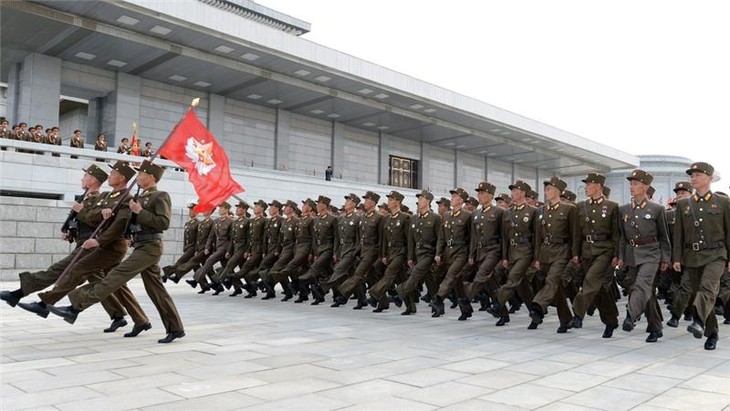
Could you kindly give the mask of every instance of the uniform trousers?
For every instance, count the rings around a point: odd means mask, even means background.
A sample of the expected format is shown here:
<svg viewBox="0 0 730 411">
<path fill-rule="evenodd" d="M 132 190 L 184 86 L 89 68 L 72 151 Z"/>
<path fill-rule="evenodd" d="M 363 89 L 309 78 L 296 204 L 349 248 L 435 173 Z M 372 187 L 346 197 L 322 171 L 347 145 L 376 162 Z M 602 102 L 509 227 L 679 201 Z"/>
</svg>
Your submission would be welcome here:
<svg viewBox="0 0 730 411">
<path fill-rule="evenodd" d="M 267 272 L 261 274 L 264 280 L 273 285 L 280 282 L 285 293 L 289 293 L 289 280 L 287 275 L 282 275 L 281 273 L 293 259 L 295 254 L 294 250 L 295 250 L 293 243 L 292 245 L 284 246 L 275 263 Z"/>
<path fill-rule="evenodd" d="M 212 280 L 217 283 L 221 283 L 234 272 L 234 270 L 242 264 L 244 260 L 244 255 L 246 250 L 243 246 L 239 246 L 234 248 L 234 252 L 229 258 L 221 271 L 213 275 Z"/>
<path fill-rule="evenodd" d="M 443 264 L 448 266 L 446 273 L 438 288 L 437 297 L 445 298 L 453 289 L 457 298 L 461 298 L 465 297 L 464 286 L 462 279 L 462 273 L 468 261 L 468 248 L 464 246 L 450 248 L 445 252 Z"/>
<path fill-rule="evenodd" d="M 716 316 L 714 311 L 715 301 L 719 291 L 721 277 L 727 264 L 725 260 L 719 259 L 700 267 L 686 267 L 685 272 L 692 290 L 696 292 L 692 305 L 695 317 L 704 325 L 706 338 L 718 332 L 718 325 Z"/>
<path fill-rule="evenodd" d="M 477 269 L 476 274 L 472 282 L 464 284 L 466 297 L 471 300 L 477 296 L 480 292 L 486 288 L 492 291 L 496 290 L 499 286 L 493 278 L 494 271 L 501 258 L 500 246 L 496 245 L 488 248 L 484 251 L 478 250 L 477 255 L 482 257 L 476 260 Z"/>
<path fill-rule="evenodd" d="M 574 314 L 582 319 L 585 315 L 589 306 L 593 303 L 599 311 L 601 320 L 605 325 L 618 326 L 618 311 L 614 297 L 610 296 L 606 278 L 612 258 L 609 254 L 602 254 L 591 258 L 583 260 L 583 264 L 585 275 L 581 289 L 576 296 L 573 305 Z"/>
<path fill-rule="evenodd" d="M 525 304 L 530 305 L 533 300 L 533 296 L 532 289 L 526 278 L 526 274 L 533 257 L 530 255 L 509 262 L 507 278 L 505 284 L 501 286 L 497 293 L 497 301 L 501 307 L 502 312 L 502 316 L 508 316 L 506 303 L 516 292 Z"/>
<path fill-rule="evenodd" d="M 648 324 L 647 332 L 661 331 L 662 327 L 662 318 L 661 314 L 658 310 L 658 305 L 654 283 L 655 278 L 658 271 L 659 263 L 656 263 L 646 263 L 630 268 L 633 273 L 634 280 L 631 291 L 628 297 L 627 311 L 630 318 L 634 320 L 638 318 L 645 311 Z"/>
<path fill-rule="evenodd" d="M 211 277 L 211 279 L 214 274 L 214 265 L 220 261 L 224 267 L 226 265 L 226 261 L 225 256 L 227 253 L 228 245 L 226 245 L 219 247 L 211 254 L 207 258 L 204 263 L 202 267 L 197 270 L 194 275 L 194 280 L 202 284 L 207 283 L 206 276 Z"/>
<path fill-rule="evenodd" d="M 360 260 L 356 267 L 353 275 L 342 283 L 338 289 L 343 297 L 348 298 L 354 293 L 358 296 L 358 300 L 362 302 L 365 300 L 365 282 L 372 278 L 371 274 L 374 266 L 378 261 L 379 252 L 377 246 L 362 246 Z"/>
<path fill-rule="evenodd" d="M 162 240 L 156 239 L 146 242 L 136 243 L 132 254 L 118 265 L 97 283 L 85 285 L 69 293 L 68 297 L 75 309 L 82 311 L 105 298 L 121 287 L 138 274 L 141 274 L 145 290 L 156 308 L 167 333 L 183 331 L 183 325 L 173 301 L 164 286 L 160 277 L 160 268 L 158 264 L 163 252 L 163 245 Z"/>
<path fill-rule="evenodd" d="M 544 284 L 533 299 L 533 306 L 539 306 L 543 315 L 547 312 L 547 307 L 553 302 L 557 308 L 558 315 L 561 326 L 569 324 L 572 318 L 572 314 L 568 306 L 562 283 L 563 275 L 565 268 L 568 263 L 568 260 L 558 260 L 553 262 L 541 262 L 540 266 L 540 270 L 545 276 L 545 280 Z"/>
<path fill-rule="evenodd" d="M 392 250 L 391 255 L 387 258 L 385 271 L 383 277 L 372 286 L 370 288 L 370 295 L 378 301 L 378 308 L 386 309 L 389 305 L 388 299 L 386 293 L 395 283 L 403 278 L 405 273 L 405 264 L 406 260 L 405 247 L 401 250 Z"/>
<path fill-rule="evenodd" d="M 410 274 L 405 282 L 396 287 L 399 296 L 405 304 L 408 311 L 416 313 L 416 303 L 418 299 L 417 289 L 419 285 L 430 273 L 433 265 L 435 254 L 433 250 L 424 250 L 416 250 L 416 257 L 415 266 L 410 270 Z"/>
</svg>

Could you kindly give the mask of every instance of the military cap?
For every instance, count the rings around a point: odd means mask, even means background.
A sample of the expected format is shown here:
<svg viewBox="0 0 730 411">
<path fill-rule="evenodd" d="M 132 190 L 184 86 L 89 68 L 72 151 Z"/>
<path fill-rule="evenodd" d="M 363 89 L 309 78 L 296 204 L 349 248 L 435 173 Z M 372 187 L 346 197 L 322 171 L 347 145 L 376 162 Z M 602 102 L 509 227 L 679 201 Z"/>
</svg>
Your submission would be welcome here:
<svg viewBox="0 0 730 411">
<path fill-rule="evenodd" d="M 285 206 L 290 207 L 296 210 L 298 206 L 297 203 L 291 200 L 287 200 L 284 205 Z"/>
<path fill-rule="evenodd" d="M 380 195 L 371 191 L 367 191 L 363 197 L 363 198 L 372 200 L 373 201 L 376 203 L 380 200 Z"/>
<path fill-rule="evenodd" d="M 402 204 L 400 208 L 400 211 L 406 213 L 410 213 L 410 211 L 409 207 L 404 204 Z"/>
<path fill-rule="evenodd" d="M 308 205 L 311 209 L 315 209 L 316 207 L 316 202 L 310 198 L 306 198 L 308 199 L 302 201 L 302 203 Z"/>
<path fill-rule="evenodd" d="M 449 191 L 450 194 L 455 194 L 460 197 L 465 201 L 467 201 L 469 197 L 468 192 L 467 194 L 466 190 L 461 187 L 458 187 L 454 189 Z"/>
<path fill-rule="evenodd" d="M 360 197 L 353 193 L 349 193 L 349 194 L 343 197 L 347 200 L 348 199 L 349 199 L 353 201 L 356 205 L 359 204 L 361 200 Z"/>
<path fill-rule="evenodd" d="M 428 201 L 432 201 L 434 198 L 433 194 L 429 191 L 424 189 L 420 193 L 416 194 L 416 197 L 421 198 L 419 197 L 423 197 L 427 198 Z"/>
<path fill-rule="evenodd" d="M 294 209 L 294 213 L 298 216 L 296 217 L 301 217 L 302 211 L 297 207 L 295 207 Z"/>
<path fill-rule="evenodd" d="M 653 197 L 654 194 L 656 190 L 655 189 L 653 186 L 649 186 L 646 193 L 648 197 Z"/>
<path fill-rule="evenodd" d="M 567 187 L 567 183 L 563 180 L 556 176 L 552 176 L 549 180 L 544 181 L 544 186 L 546 186 L 550 185 L 555 187 L 562 193 Z"/>
<path fill-rule="evenodd" d="M 356 207 L 356 209 L 361 211 L 365 211 L 365 207 L 364 203 L 359 203 Z"/>
<path fill-rule="evenodd" d="M 561 194 L 560 198 L 561 197 L 564 198 L 572 202 L 576 200 L 577 197 L 576 194 L 569 190 L 564 190 Z"/>
<path fill-rule="evenodd" d="M 687 174 L 690 175 L 694 172 L 701 172 L 709 176 L 713 176 L 714 171 L 714 167 L 708 163 L 704 162 L 698 162 L 692 164 L 689 169 L 685 170 Z"/>
<path fill-rule="evenodd" d="M 606 179 L 604 175 L 599 173 L 589 173 L 584 180 L 580 180 L 584 183 L 597 183 L 603 185 L 605 184 L 605 179 Z"/>
<path fill-rule="evenodd" d="M 485 191 L 493 195 L 496 191 L 496 186 L 486 181 L 481 181 L 483 182 L 480 182 L 475 190 L 475 191 L 479 192 L 480 191 Z"/>
<path fill-rule="evenodd" d="M 466 201 L 469 204 L 475 207 L 476 207 L 479 205 L 479 201 L 475 198 L 470 196 Z"/>
<path fill-rule="evenodd" d="M 155 177 L 156 181 L 160 181 L 164 172 L 164 168 L 158 165 L 152 163 L 148 160 L 144 160 L 141 165 L 137 169 L 138 171 L 142 171 Z"/>
<path fill-rule="evenodd" d="M 526 193 L 526 197 L 530 198 L 536 201 L 539 195 L 537 192 L 537 191 L 531 189 Z"/>
<path fill-rule="evenodd" d="M 335 214 L 339 213 L 340 210 L 335 206 L 333 205 L 329 205 L 328 208 L 330 212 Z"/>
<path fill-rule="evenodd" d="M 109 167 L 113 170 L 117 171 L 123 175 L 128 181 L 132 179 L 136 173 L 134 169 L 130 166 L 129 162 L 120 160 L 111 165 L 110 163 Z"/>
<path fill-rule="evenodd" d="M 602 190 L 602 195 L 606 197 L 609 197 L 611 193 L 611 188 L 607 186 L 604 186 Z"/>
<path fill-rule="evenodd" d="M 391 198 L 396 200 L 397 201 L 401 202 L 404 198 L 403 194 L 393 190 L 386 195 L 387 198 Z"/>
<path fill-rule="evenodd" d="M 716 191 L 715 194 L 720 195 L 718 196 L 729 197 L 727 196 L 729 195 L 724 192 L 720 191 Z"/>
<path fill-rule="evenodd" d="M 262 207 L 263 210 L 266 210 L 268 207 L 268 205 L 264 200 L 260 199 L 253 204 Z"/>
<path fill-rule="evenodd" d="M 451 200 L 445 197 L 441 197 L 438 201 L 436 201 L 437 204 L 447 206 L 445 207 L 450 207 L 451 205 Z"/>
<path fill-rule="evenodd" d="M 108 176 L 108 174 L 96 165 L 94 164 L 89 165 L 86 169 L 81 169 L 99 181 L 100 184 L 102 184 L 107 180 Z"/>
<path fill-rule="evenodd" d="M 230 210 L 231 206 L 230 203 L 226 202 L 224 202 L 220 204 L 219 203 L 218 207 L 222 207 L 228 210 Z"/>
<path fill-rule="evenodd" d="M 672 190 L 676 193 L 683 190 L 689 192 L 693 191 L 692 190 L 690 182 L 684 181 L 680 181 L 676 183 L 675 184 L 675 188 Z"/>
<path fill-rule="evenodd" d="M 319 195 L 317 201 L 315 202 L 320 203 L 321 203 L 327 206 L 328 206 L 331 204 L 331 200 L 330 198 L 323 195 Z"/>
<path fill-rule="evenodd" d="M 509 190 L 518 189 L 527 193 L 532 190 L 531 186 L 527 183 L 522 180 L 518 180 L 513 184 L 509 185 Z"/>
<path fill-rule="evenodd" d="M 635 180 L 647 185 L 651 185 L 653 180 L 653 176 L 649 173 L 645 171 L 640 169 L 635 169 L 626 179 L 630 181 Z"/>
<path fill-rule="evenodd" d="M 389 208 L 387 203 L 381 203 L 378 207 L 381 209 L 387 209 Z"/>
<path fill-rule="evenodd" d="M 496 197 L 496 201 L 503 201 L 509 203 L 511 203 L 511 199 L 512 200 L 510 195 L 505 193 L 501 193 L 500 195 Z"/>
<path fill-rule="evenodd" d="M 236 207 L 240 208 L 249 209 L 250 207 L 248 203 L 244 201 L 239 201 L 236 205 Z"/>
<path fill-rule="evenodd" d="M 279 209 L 282 209 L 283 207 L 282 203 L 277 200 L 272 200 L 269 204 L 269 206 L 275 207 Z"/>
</svg>

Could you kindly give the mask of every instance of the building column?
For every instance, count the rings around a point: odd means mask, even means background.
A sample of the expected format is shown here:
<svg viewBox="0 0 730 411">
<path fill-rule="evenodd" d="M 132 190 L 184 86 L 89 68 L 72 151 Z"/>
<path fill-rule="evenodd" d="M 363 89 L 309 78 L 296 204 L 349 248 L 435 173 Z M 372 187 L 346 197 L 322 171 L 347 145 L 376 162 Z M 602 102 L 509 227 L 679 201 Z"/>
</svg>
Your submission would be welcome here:
<svg viewBox="0 0 730 411">
<path fill-rule="evenodd" d="M 290 113 L 287 111 L 277 107 L 276 112 L 275 139 L 274 165 L 276 169 L 283 171 L 289 171 L 289 151 L 290 129 Z"/>
<path fill-rule="evenodd" d="M 342 178 L 343 172 L 345 166 L 344 161 L 344 134 L 345 128 L 344 124 L 336 122 L 332 122 L 332 131 L 331 162 L 334 172 L 334 176 L 337 178 Z"/>
<path fill-rule="evenodd" d="M 419 186 L 425 189 L 430 189 L 431 179 L 431 160 L 428 149 L 429 145 L 421 140 L 420 147 L 420 163 L 418 171 L 420 177 Z"/>
<path fill-rule="evenodd" d="M 213 135 L 222 137 L 224 134 L 224 125 L 225 103 L 225 97 L 220 95 L 208 93 L 209 104 L 207 112 L 207 127 Z"/>
<path fill-rule="evenodd" d="M 142 81 L 141 77 L 135 76 L 120 72 L 117 72 L 115 91 L 109 94 L 104 100 L 105 106 L 103 110 L 104 115 L 103 124 L 109 146 L 119 146 L 122 138 L 131 138 L 134 122 L 140 127 L 141 108 L 141 97 Z"/>
<path fill-rule="evenodd" d="M 29 126 L 39 124 L 47 128 L 58 125 L 59 121 L 59 108 L 61 84 L 61 59 L 36 53 L 31 53 L 20 63 L 12 65 L 8 76 L 8 107 L 13 110 L 7 113 L 13 123 L 26 122 Z"/>
</svg>

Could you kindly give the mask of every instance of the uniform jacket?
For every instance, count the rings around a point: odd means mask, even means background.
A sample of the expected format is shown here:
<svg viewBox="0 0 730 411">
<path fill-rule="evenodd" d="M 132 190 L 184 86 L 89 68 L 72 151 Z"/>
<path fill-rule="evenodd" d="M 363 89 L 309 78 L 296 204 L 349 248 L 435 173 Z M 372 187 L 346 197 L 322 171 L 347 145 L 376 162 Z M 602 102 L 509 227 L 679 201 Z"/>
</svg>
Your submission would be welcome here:
<svg viewBox="0 0 730 411">
<path fill-rule="evenodd" d="M 646 263 L 653 263 L 670 262 L 671 252 L 664 206 L 645 200 L 640 204 L 631 203 L 619 206 L 620 220 L 620 230 L 621 238 L 619 246 L 619 258 L 630 266 L 636 266 Z"/>
<path fill-rule="evenodd" d="M 567 260 L 574 256 L 579 256 L 581 243 L 577 208 L 573 205 L 559 202 L 553 206 L 546 204 L 538 208 L 537 249 L 537 258 L 540 262 L 551 263 L 563 260 Z"/>
<path fill-rule="evenodd" d="M 196 218 L 191 218 L 184 224 L 183 241 L 183 252 L 187 251 L 191 249 L 195 249 L 196 245 L 196 241 L 198 228 L 200 224 L 199 220 Z"/>
<path fill-rule="evenodd" d="M 410 221 L 410 225 L 408 247 L 408 260 L 417 261 L 418 257 L 425 254 L 430 255 L 431 259 L 435 255 L 439 237 L 442 231 L 441 224 L 441 217 L 435 212 L 428 210 L 427 212 L 411 216 Z"/>
<path fill-rule="evenodd" d="M 245 251 L 249 245 L 249 218 L 245 215 L 237 218 L 233 221 L 232 228 L 231 241 L 229 245 L 228 254 L 232 255 L 237 252 Z"/>
<path fill-rule="evenodd" d="M 265 254 L 279 254 L 281 251 L 281 238 L 280 233 L 285 219 L 282 215 L 277 217 L 272 217 L 268 219 L 264 238 L 265 250 Z"/>
<path fill-rule="evenodd" d="M 333 251 L 337 235 L 336 224 L 336 218 L 328 213 L 314 217 L 313 226 L 314 235 L 313 240 L 313 255 L 318 256 L 327 251 Z"/>
<path fill-rule="evenodd" d="M 514 261 L 521 258 L 528 258 L 533 259 L 535 256 L 534 252 L 537 250 L 537 232 L 539 221 L 536 208 L 525 203 L 519 206 L 514 205 L 503 212 L 502 231 L 502 258 L 510 261 Z"/>
<path fill-rule="evenodd" d="M 480 261 L 486 256 L 488 251 L 498 250 L 501 256 L 502 248 L 501 244 L 502 230 L 502 222 L 504 210 L 493 205 L 478 208 L 472 215 L 472 225 L 470 247 L 470 258 L 476 261 Z"/>
<path fill-rule="evenodd" d="M 442 222 L 441 236 L 438 239 L 436 255 L 447 258 L 459 252 L 464 252 L 469 253 L 471 236 L 471 213 L 462 208 L 462 209 L 445 213 Z"/>
<path fill-rule="evenodd" d="M 381 240 L 383 236 L 383 227 L 385 219 L 376 211 L 371 211 L 363 215 L 360 220 L 360 230 L 359 228 L 360 237 L 359 244 L 361 256 L 367 253 L 376 253 L 380 259 L 381 257 Z"/>
<path fill-rule="evenodd" d="M 214 250 L 222 250 L 220 249 L 228 250 L 232 236 L 232 228 L 233 220 L 229 215 L 224 217 L 220 217 L 215 220 L 207 241 L 206 247 L 211 253 Z"/>
<path fill-rule="evenodd" d="M 340 216 L 337 220 L 337 241 L 334 246 L 334 255 L 341 258 L 349 253 L 354 253 L 359 246 L 360 234 L 360 218 L 356 213 L 352 212 L 352 213 Z"/>
<path fill-rule="evenodd" d="M 383 235 L 381 241 L 381 256 L 391 259 L 400 255 L 406 256 L 408 247 L 408 234 L 410 218 L 408 214 L 401 212 L 394 214 L 390 214 L 384 218 Z"/>
<path fill-rule="evenodd" d="M 577 204 L 581 239 L 582 243 L 581 254 L 582 258 L 591 258 L 600 255 L 607 254 L 613 257 L 618 257 L 620 236 L 619 229 L 619 215 L 617 203 L 601 198 L 597 200 L 588 199 Z"/>
<path fill-rule="evenodd" d="M 262 254 L 264 251 L 264 245 L 266 226 L 268 218 L 261 216 L 254 216 L 249 223 L 249 239 L 250 245 L 249 252 L 252 254 Z"/>
<path fill-rule="evenodd" d="M 199 223 L 197 232 L 196 237 L 196 253 L 205 250 L 207 244 L 208 238 L 212 230 L 213 224 L 213 220 L 209 216 Z"/>
<path fill-rule="evenodd" d="M 727 261 L 730 254 L 730 202 L 728 198 L 710 192 L 701 197 L 696 194 L 689 198 L 679 200 L 677 204 L 674 233 L 673 262 L 679 262 L 688 267 L 700 267 L 719 259 Z"/>
</svg>

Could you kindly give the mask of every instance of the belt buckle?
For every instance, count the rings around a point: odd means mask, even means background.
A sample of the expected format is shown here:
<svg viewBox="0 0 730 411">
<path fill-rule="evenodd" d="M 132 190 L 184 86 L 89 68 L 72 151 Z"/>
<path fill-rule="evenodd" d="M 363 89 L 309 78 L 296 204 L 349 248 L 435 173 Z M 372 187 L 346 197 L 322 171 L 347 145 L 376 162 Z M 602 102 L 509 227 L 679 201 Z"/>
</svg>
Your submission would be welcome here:
<svg viewBox="0 0 730 411">
<path fill-rule="evenodd" d="M 594 243 L 594 242 L 591 235 L 587 235 L 586 237 L 586 241 L 589 243 Z"/>
<path fill-rule="evenodd" d="M 483 244 L 482 242 L 478 242 L 477 244 L 477 248 L 483 248 Z"/>
<path fill-rule="evenodd" d="M 629 243 L 632 247 L 636 247 L 637 245 L 634 239 L 629 239 Z"/>
<path fill-rule="evenodd" d="M 692 243 L 692 249 L 695 251 L 699 251 L 700 249 L 700 244 L 698 243 Z"/>
<path fill-rule="evenodd" d="M 510 239 L 510 245 L 512 246 L 516 246 L 517 244 L 515 240 L 514 239 Z"/>
<path fill-rule="evenodd" d="M 453 243 L 453 240 L 449 239 L 448 241 L 447 239 L 447 246 L 451 247 Z"/>
</svg>

